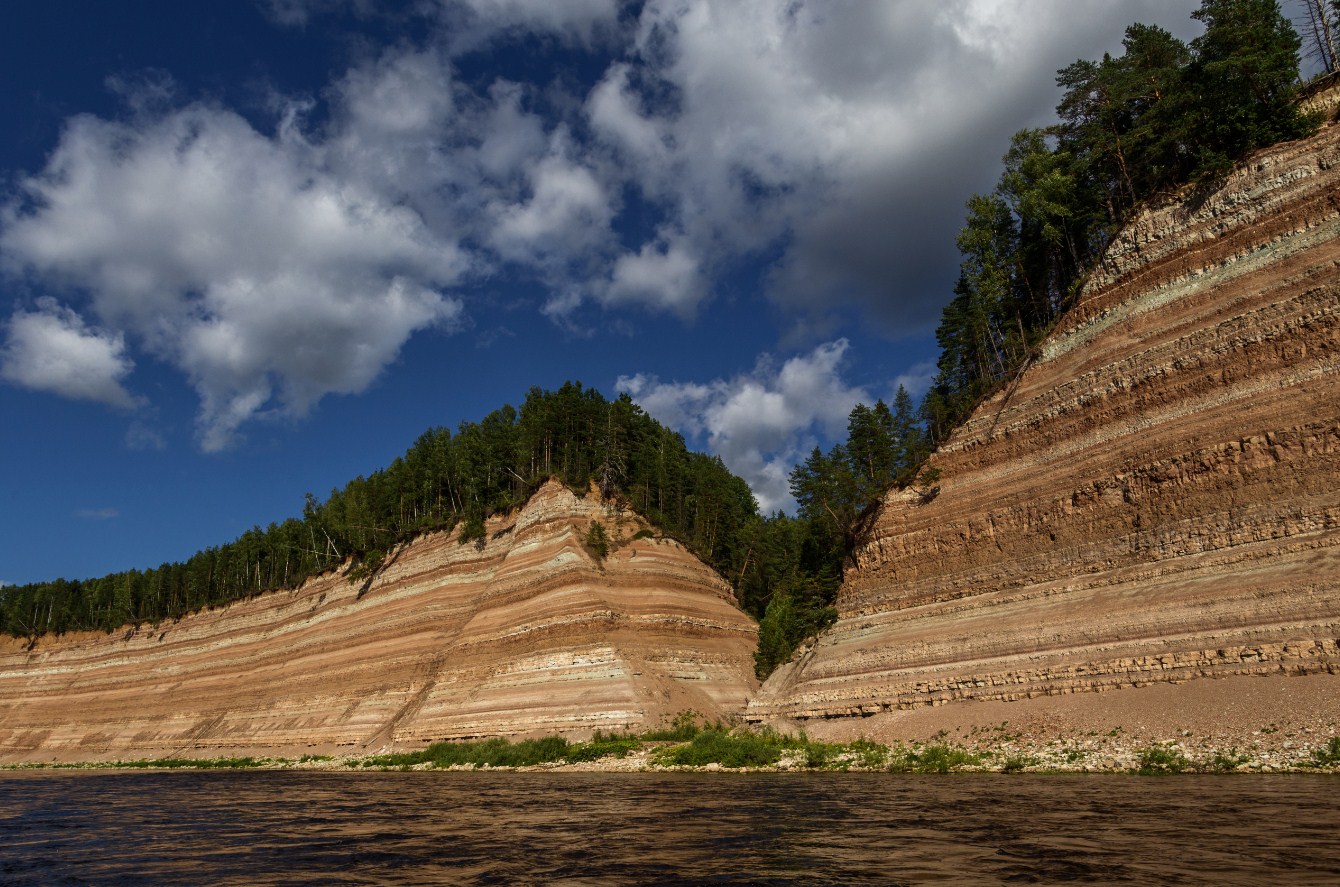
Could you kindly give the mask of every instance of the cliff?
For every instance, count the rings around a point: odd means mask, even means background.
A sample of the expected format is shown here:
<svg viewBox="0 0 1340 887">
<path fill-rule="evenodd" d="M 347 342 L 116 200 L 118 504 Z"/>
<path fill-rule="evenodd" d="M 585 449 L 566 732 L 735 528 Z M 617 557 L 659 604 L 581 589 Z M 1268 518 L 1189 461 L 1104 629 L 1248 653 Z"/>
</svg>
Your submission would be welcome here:
<svg viewBox="0 0 1340 887">
<path fill-rule="evenodd" d="M 641 519 L 593 496 L 581 499 L 551 480 L 519 512 L 489 520 L 484 543 L 458 544 L 457 533 L 427 535 L 400 550 L 366 589 L 330 573 L 295 590 L 274 592 L 160 625 L 104 635 L 41 639 L 32 650 L 12 638 L 0 646 L 0 760 L 104 759 L 260 751 L 296 756 L 312 750 L 372 750 L 458 737 L 650 727 L 687 708 L 715 718 L 739 713 L 756 684 L 751 671 L 757 626 L 735 605 L 729 585 L 676 542 L 649 535 Z M 613 542 L 609 556 L 597 561 L 582 542 L 594 521 L 600 522 Z"/>
<path fill-rule="evenodd" d="M 1002 391 L 981 405 L 928 464 L 941 470 L 940 493 L 928 501 L 909 490 L 888 494 L 859 547 L 838 598 L 839 621 L 769 680 L 748 709 L 751 720 L 835 718 L 908 710 L 962 700 L 1007 701 L 1235 675 L 1336 674 L 1340 661 L 1340 131 L 1333 124 L 1314 137 L 1261 152 L 1217 187 L 1148 208 L 1112 242 L 1103 263 L 1032 363 Z"/>
</svg>

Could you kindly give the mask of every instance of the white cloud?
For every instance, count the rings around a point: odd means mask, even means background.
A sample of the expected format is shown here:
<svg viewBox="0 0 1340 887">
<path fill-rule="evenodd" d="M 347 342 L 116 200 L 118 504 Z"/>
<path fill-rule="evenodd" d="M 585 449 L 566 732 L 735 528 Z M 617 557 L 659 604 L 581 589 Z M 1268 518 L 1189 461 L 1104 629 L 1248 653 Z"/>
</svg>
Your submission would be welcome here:
<svg viewBox="0 0 1340 887">
<path fill-rule="evenodd" d="M 937 374 L 937 367 L 935 362 L 931 361 L 917 362 L 895 377 L 890 387 L 890 393 L 886 399 L 888 403 L 892 404 L 898 388 L 902 386 L 914 400 L 922 397 L 929 389 Z"/>
<path fill-rule="evenodd" d="M 245 421 L 271 410 L 299 416 L 324 394 L 363 391 L 415 330 L 455 322 L 463 307 L 437 290 L 462 276 L 468 262 L 453 240 L 431 231 L 417 212 L 328 169 L 320 146 L 307 143 L 291 125 L 269 138 L 232 113 L 196 104 L 134 126 L 82 116 L 70 121 L 44 172 L 23 180 L 24 202 L 6 206 L 0 248 L 11 272 L 32 274 L 49 284 L 86 289 L 94 312 L 110 332 L 94 333 L 65 321 L 64 345 L 81 344 L 85 358 L 109 369 L 100 387 L 72 387 L 72 379 L 90 377 L 90 363 L 44 383 L 46 388 L 124 404 L 129 397 L 115 384 L 131 366 L 123 351 L 126 335 L 187 373 L 201 398 L 198 433 L 205 450 L 222 450 Z M 36 324 L 55 334 L 51 311 L 37 318 L 20 314 L 11 321 L 11 338 Z"/>
<path fill-rule="evenodd" d="M 646 200 L 666 210 L 665 224 L 684 232 L 686 247 L 708 271 L 723 260 L 783 245 L 771 279 L 773 298 L 787 311 L 821 313 L 852 303 L 890 329 L 932 325 L 952 283 L 955 232 L 962 219 L 962 203 L 972 191 L 990 188 L 1012 129 L 1044 123 L 1057 98 L 1053 84 L 1055 70 L 1075 59 L 1118 49 L 1124 27 L 1135 20 L 1163 22 L 1185 35 L 1194 0 L 1148 0 L 1119 4 L 1096 0 L 1043 0 L 1019 5 L 990 0 L 948 0 L 942 3 L 863 3 L 678 0 L 650 0 L 642 10 L 634 53 L 610 67 L 585 104 L 590 125 Z"/>
<path fill-rule="evenodd" d="M 445 32 L 449 33 L 456 52 L 469 51 L 500 35 L 509 33 L 538 34 L 580 44 L 592 44 L 610 32 L 618 21 L 620 0 L 469 0 L 426 0 L 389 14 L 395 15 L 414 14 L 436 19 Z M 316 17 L 342 11 L 367 19 L 384 11 L 374 0 L 261 0 L 262 8 L 272 20 L 282 25 L 305 28 Z"/>
<path fill-rule="evenodd" d="M 638 253 L 626 253 L 615 262 L 610 284 L 600 299 L 607 304 L 638 303 L 648 307 L 689 317 L 708 289 L 698 259 L 683 239 L 673 236 L 644 244 Z"/>
<path fill-rule="evenodd" d="M 809 353 L 791 358 L 777 369 L 768 357 L 761 358 L 752 373 L 705 383 L 666 383 L 647 375 L 620 376 L 615 387 L 627 393 L 653 417 L 691 438 L 703 439 L 711 452 L 720 456 L 729 468 L 748 482 L 764 513 L 795 508 L 789 489 L 789 471 L 818 441 L 820 433 L 831 440 L 843 436 L 849 411 L 856 403 L 871 400 L 864 389 L 847 385 L 841 378 L 841 368 L 850 344 L 844 338 L 820 345 Z"/>
<path fill-rule="evenodd" d="M 383 18 L 388 27 L 431 21 L 429 39 L 401 42 L 343 74 L 322 94 L 330 113 L 318 128 L 305 123 L 309 107 L 294 101 L 272 134 L 227 110 L 200 104 L 171 108 L 175 86 L 159 74 L 115 83 L 130 108 L 129 122 L 73 117 L 43 171 L 20 181 L 21 195 L 0 214 L 0 260 L 48 292 L 78 293 L 79 326 L 63 314 L 65 350 L 102 363 L 102 372 L 49 369 L 41 389 L 128 406 L 125 382 L 136 348 L 182 369 L 200 395 L 199 436 L 206 449 L 223 448 L 252 419 L 273 414 L 301 415 L 326 394 L 364 391 L 415 331 L 458 323 L 465 306 L 444 291 L 461 280 L 520 272 L 548 288 L 541 309 L 564 325 L 583 303 L 695 317 L 722 271 L 768 260 L 767 295 L 815 341 L 837 321 L 817 316 L 854 306 L 887 329 L 914 332 L 934 325 L 956 267 L 953 239 L 967 194 L 991 186 L 1010 130 L 1048 118 L 1056 67 L 1118 47 L 1123 27 L 1135 20 L 1159 22 L 1188 37 L 1193 0 L 883 3 L 651 0 L 640 6 L 609 0 L 426 0 L 388 16 L 366 0 L 263 0 L 273 20 L 300 27 L 331 11 Z M 540 74 L 529 83 L 458 78 L 464 52 L 495 45 L 514 52 L 579 47 L 607 52 L 587 95 L 572 95 L 571 70 Z M 23 313 L 10 319 L 6 379 L 37 363 L 12 356 Z M 765 417 L 773 407 L 766 384 L 750 408 Z M 722 426 L 720 441 L 744 439 Z M 904 383 L 925 389 L 925 373 Z"/>
<path fill-rule="evenodd" d="M 610 224 L 614 211 L 612 198 L 594 171 L 583 164 L 569 160 L 566 137 L 561 131 L 556 137 L 552 153 L 535 163 L 528 172 L 529 195 L 518 202 L 500 198 L 492 207 L 494 220 L 489 242 L 503 258 L 542 267 L 550 264 L 564 267 L 611 239 Z"/>
<path fill-rule="evenodd" d="M 127 356 L 124 338 L 120 333 L 92 328 L 73 310 L 58 305 L 52 298 L 42 298 L 36 311 L 16 313 L 8 323 L 5 348 L 0 353 L 0 378 L 19 386 L 75 399 L 91 400 L 126 409 L 137 406 L 137 399 L 121 384 L 134 367 L 133 361 Z"/>
<path fill-rule="evenodd" d="M 511 30 L 557 36 L 576 43 L 589 44 L 594 42 L 617 21 L 619 8 L 618 0 L 475 0 L 439 0 L 443 19 L 451 25 L 462 48 L 469 48 L 499 32 Z M 462 21 L 461 12 L 467 13 Z"/>
<path fill-rule="evenodd" d="M 118 509 L 111 507 L 104 507 L 102 508 L 86 508 L 80 509 L 75 512 L 75 516 L 85 520 L 103 521 L 118 518 L 120 514 Z"/>
<path fill-rule="evenodd" d="M 167 442 L 162 433 L 150 425 L 142 421 L 131 422 L 123 439 L 129 449 L 137 451 L 162 451 L 166 449 Z"/>
</svg>

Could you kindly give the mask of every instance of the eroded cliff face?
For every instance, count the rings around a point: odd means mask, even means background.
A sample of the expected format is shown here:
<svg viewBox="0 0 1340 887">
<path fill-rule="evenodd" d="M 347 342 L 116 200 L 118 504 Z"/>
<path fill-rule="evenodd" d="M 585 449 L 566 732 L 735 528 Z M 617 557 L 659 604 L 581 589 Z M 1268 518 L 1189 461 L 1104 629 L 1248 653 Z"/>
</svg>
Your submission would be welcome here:
<svg viewBox="0 0 1340 887">
<path fill-rule="evenodd" d="M 1124 231 L 1036 361 L 1008 388 L 981 406 L 929 464 L 942 470 L 939 495 L 928 502 L 909 490 L 888 495 L 840 590 L 838 623 L 769 680 L 749 709 L 751 719 L 836 717 L 912 708 L 962 699 L 1002 700 L 1234 674 L 1299 674 L 1340 670 L 1340 187 L 1340 125 L 1311 138 L 1263 152 L 1211 193 L 1150 209 Z"/>
<path fill-rule="evenodd" d="M 673 540 L 633 537 L 646 523 L 593 497 L 580 498 L 551 480 L 518 513 L 490 520 L 485 544 L 458 544 L 456 533 L 428 535 L 405 547 L 365 590 L 332 573 L 296 590 L 272 593 L 135 632 L 42 640 L 32 651 L 12 639 L 0 651 L 0 760 L 96 759 L 259 750 L 297 755 L 312 749 L 356 751 L 411 746 L 446 738 L 647 727 L 688 708 L 716 718 L 740 713 L 756 684 L 752 670 L 757 626 L 736 606 L 728 584 Z M 615 544 L 602 563 L 589 554 L 582 540 L 593 521 L 600 521 Z"/>
</svg>

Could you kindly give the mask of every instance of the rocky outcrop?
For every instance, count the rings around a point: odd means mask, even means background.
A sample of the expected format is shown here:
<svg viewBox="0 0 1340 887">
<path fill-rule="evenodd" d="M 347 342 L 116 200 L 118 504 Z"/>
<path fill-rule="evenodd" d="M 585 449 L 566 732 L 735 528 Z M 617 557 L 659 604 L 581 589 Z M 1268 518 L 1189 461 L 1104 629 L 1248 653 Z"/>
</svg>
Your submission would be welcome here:
<svg viewBox="0 0 1340 887">
<path fill-rule="evenodd" d="M 1099 270 L 1026 371 L 980 407 L 929 463 L 941 471 L 940 493 L 928 501 L 911 491 L 890 493 L 873 522 L 838 597 L 838 623 L 769 680 L 749 709 L 753 720 L 866 715 L 963 699 L 1004 700 L 1227 675 L 1297 674 L 1340 671 L 1340 185 L 1340 125 L 1314 137 L 1264 151 L 1214 189 L 1146 210 L 1111 246 Z"/>
<path fill-rule="evenodd" d="M 551 480 L 517 513 L 489 520 L 485 542 L 460 544 L 456 533 L 428 535 L 403 548 L 366 589 L 332 573 L 294 590 L 276 592 L 152 627 L 125 630 L 122 634 L 43 639 L 31 651 L 15 640 L 0 649 L 0 760 L 96 759 L 263 750 L 298 755 L 312 749 L 371 750 L 457 737 L 606 730 L 654 725 L 687 708 L 715 718 L 738 714 L 756 685 L 752 671 L 757 626 L 735 605 L 729 585 L 676 542 L 655 536 L 640 519 L 592 495 L 581 499 Z M 591 523 L 600 522 L 613 542 L 609 556 L 599 560 L 583 544 Z"/>
</svg>

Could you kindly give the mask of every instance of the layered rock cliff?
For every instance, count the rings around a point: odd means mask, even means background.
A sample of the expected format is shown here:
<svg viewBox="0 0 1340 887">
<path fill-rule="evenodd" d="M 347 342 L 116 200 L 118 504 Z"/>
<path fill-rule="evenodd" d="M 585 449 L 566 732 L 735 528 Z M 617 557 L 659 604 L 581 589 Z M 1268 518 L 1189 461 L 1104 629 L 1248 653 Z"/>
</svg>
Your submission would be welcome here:
<svg viewBox="0 0 1340 887">
<path fill-rule="evenodd" d="M 750 706 L 751 719 L 837 717 L 919 707 L 961 699 L 1004 700 L 1227 675 L 1295 674 L 1340 671 L 1340 188 L 1340 126 L 1332 125 L 1317 136 L 1262 152 L 1214 189 L 1147 209 L 1112 243 L 1103 263 L 1037 357 L 1009 386 L 980 406 L 929 463 L 941 471 L 939 494 L 928 500 L 911 491 L 893 492 L 882 504 L 838 596 L 839 622 L 770 679 Z"/>
<path fill-rule="evenodd" d="M 456 533 L 425 536 L 402 549 L 366 589 L 332 573 L 294 590 L 276 592 L 163 624 L 117 634 L 43 639 L 32 649 L 13 639 L 0 649 L 0 760 L 92 759 L 260 750 L 298 755 L 312 748 L 370 750 L 456 737 L 572 732 L 654 725 L 687 708 L 718 718 L 741 712 L 756 684 L 751 669 L 757 627 L 735 604 L 729 585 L 676 542 L 649 534 L 644 521 L 595 497 L 580 498 L 551 480 L 518 513 L 489 520 L 485 542 L 459 544 Z M 601 522 L 614 545 L 601 561 L 582 542 L 592 522 Z"/>
</svg>

